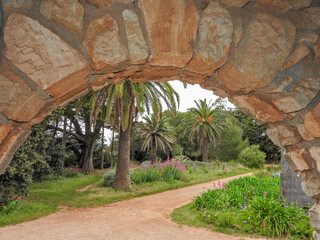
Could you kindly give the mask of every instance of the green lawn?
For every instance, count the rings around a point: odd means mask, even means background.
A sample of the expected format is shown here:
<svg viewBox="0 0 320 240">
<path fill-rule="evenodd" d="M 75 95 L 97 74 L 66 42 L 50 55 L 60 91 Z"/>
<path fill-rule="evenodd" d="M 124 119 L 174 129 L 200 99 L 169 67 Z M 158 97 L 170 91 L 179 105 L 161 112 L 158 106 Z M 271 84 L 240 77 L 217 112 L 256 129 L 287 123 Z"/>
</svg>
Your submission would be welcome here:
<svg viewBox="0 0 320 240">
<path fill-rule="evenodd" d="M 141 183 L 132 185 L 132 191 L 125 192 L 101 186 L 102 176 L 97 174 L 89 175 L 82 175 L 79 177 L 69 179 L 65 179 L 46 181 L 32 185 L 28 196 L 19 202 L 18 207 L 8 213 L 4 214 L 0 212 L 0 226 L 5 226 L 11 224 L 15 224 L 31 220 L 36 219 L 42 216 L 48 215 L 59 210 L 58 206 L 66 206 L 70 208 L 95 207 L 141 196 L 192 185 L 203 182 L 206 182 L 222 178 L 241 174 L 253 171 L 248 169 L 232 167 L 227 167 L 223 166 L 215 169 L 209 167 L 188 169 L 186 171 L 186 177 L 185 181 L 155 182 Z M 93 183 L 93 187 L 84 192 L 78 192 L 75 190 L 83 188 Z"/>
</svg>

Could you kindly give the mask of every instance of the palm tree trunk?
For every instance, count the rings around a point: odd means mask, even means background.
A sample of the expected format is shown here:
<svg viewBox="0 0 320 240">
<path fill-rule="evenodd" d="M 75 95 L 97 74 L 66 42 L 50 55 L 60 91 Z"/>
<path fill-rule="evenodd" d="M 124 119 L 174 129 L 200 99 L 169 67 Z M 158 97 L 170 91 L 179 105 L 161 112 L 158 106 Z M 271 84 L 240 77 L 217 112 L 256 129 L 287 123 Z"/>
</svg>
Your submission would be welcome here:
<svg viewBox="0 0 320 240">
<path fill-rule="evenodd" d="M 113 168 L 114 154 L 114 143 L 115 133 L 115 129 L 113 125 L 112 130 L 112 136 L 111 151 L 111 163 L 110 167 L 111 169 Z"/>
<path fill-rule="evenodd" d="M 120 127 L 119 132 L 119 140 L 118 157 L 118 161 L 117 161 L 115 177 L 114 183 L 114 187 L 123 190 L 127 191 L 131 190 L 130 169 L 129 163 L 130 161 L 130 127 L 131 129 L 130 123 L 129 125 L 125 131 L 123 131 L 122 127 Z"/>
<path fill-rule="evenodd" d="M 151 161 L 152 163 L 156 162 L 156 146 L 154 138 L 152 141 L 151 150 Z"/>
<path fill-rule="evenodd" d="M 102 141 L 101 150 L 101 158 L 100 165 L 100 169 L 103 169 L 104 157 L 104 124 L 102 127 L 102 132 L 101 143 Z"/>
<path fill-rule="evenodd" d="M 203 137 L 203 146 L 202 161 L 204 162 L 208 162 L 208 157 L 209 145 L 209 141 L 208 137 Z"/>
</svg>

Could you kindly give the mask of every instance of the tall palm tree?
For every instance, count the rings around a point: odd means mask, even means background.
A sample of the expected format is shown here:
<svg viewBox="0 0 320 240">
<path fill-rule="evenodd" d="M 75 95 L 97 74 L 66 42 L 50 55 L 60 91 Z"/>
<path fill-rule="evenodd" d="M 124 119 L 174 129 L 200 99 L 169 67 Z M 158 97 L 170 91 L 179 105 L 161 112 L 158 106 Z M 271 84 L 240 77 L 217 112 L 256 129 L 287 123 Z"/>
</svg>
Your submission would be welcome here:
<svg viewBox="0 0 320 240">
<path fill-rule="evenodd" d="M 130 153 L 130 137 L 131 125 L 134 116 L 137 116 L 138 112 L 145 112 L 149 113 L 151 108 L 156 115 L 162 111 L 162 106 L 161 99 L 165 102 L 169 109 L 176 109 L 176 106 L 179 101 L 179 96 L 173 89 L 169 83 L 150 82 L 140 83 L 135 83 L 125 80 L 121 85 L 109 85 L 106 87 L 107 95 L 107 99 L 106 110 L 107 116 L 111 115 L 112 106 L 114 106 L 114 110 L 112 116 L 113 120 L 119 131 L 119 137 L 118 158 L 114 183 L 114 187 L 124 190 L 131 190 L 131 185 L 129 169 Z"/>
<path fill-rule="evenodd" d="M 151 150 L 151 161 L 154 162 L 156 161 L 156 151 L 159 149 L 163 151 L 167 148 L 171 150 L 171 146 L 175 141 L 175 131 L 173 127 L 169 123 L 167 118 L 162 116 L 162 114 L 152 114 L 151 117 L 147 116 L 143 117 L 145 123 L 140 124 L 137 126 L 137 130 L 142 137 L 146 137 L 142 145 L 142 150 Z"/>
<path fill-rule="evenodd" d="M 189 138 L 191 142 L 196 138 L 197 138 L 200 146 L 202 146 L 203 153 L 202 156 L 202 161 L 207 163 L 208 159 L 208 154 L 210 143 L 216 141 L 220 138 L 220 133 L 222 129 L 226 127 L 226 125 L 223 120 L 223 116 L 219 110 L 214 108 L 214 103 L 208 102 L 208 104 L 205 98 L 204 100 L 194 101 L 196 104 L 196 108 L 189 108 L 188 110 L 192 113 L 191 117 L 186 118 L 184 121 L 184 127 L 185 129 L 184 134 L 189 133 Z"/>
</svg>

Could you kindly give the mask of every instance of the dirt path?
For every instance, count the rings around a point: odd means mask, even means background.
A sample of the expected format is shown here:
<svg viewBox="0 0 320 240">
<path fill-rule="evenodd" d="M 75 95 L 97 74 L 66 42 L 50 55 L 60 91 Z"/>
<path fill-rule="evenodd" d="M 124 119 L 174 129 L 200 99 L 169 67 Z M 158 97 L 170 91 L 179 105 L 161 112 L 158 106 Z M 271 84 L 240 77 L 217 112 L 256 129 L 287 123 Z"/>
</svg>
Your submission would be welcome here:
<svg viewBox="0 0 320 240">
<path fill-rule="evenodd" d="M 183 226 L 181 227 L 171 221 L 170 215 L 174 209 L 190 202 L 192 197 L 205 190 L 212 187 L 212 182 L 179 189 L 142 197 L 94 208 L 77 209 L 72 211 L 62 210 L 52 215 L 28 222 L 3 228 L 0 228 L 0 240 L 104 240 L 108 239 L 117 240 L 142 240 L 146 239 L 155 240 L 181 240 L 198 240 L 202 239 L 221 240 L 238 240 L 243 238 L 212 232 L 205 229 Z M 227 181 L 235 177 L 230 177 L 219 181 Z"/>
</svg>

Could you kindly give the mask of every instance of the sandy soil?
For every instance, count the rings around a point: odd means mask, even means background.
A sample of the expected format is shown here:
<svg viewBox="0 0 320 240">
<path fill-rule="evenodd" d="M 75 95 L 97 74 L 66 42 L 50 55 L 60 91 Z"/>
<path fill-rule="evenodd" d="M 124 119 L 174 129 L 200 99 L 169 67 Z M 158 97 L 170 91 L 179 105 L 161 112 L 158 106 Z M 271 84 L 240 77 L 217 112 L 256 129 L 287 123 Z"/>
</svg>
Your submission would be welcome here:
<svg viewBox="0 0 320 240">
<path fill-rule="evenodd" d="M 191 202 L 192 197 L 205 190 L 212 187 L 212 182 L 179 189 L 142 197 L 94 208 L 76 209 L 71 211 L 63 210 L 48 216 L 32 221 L 8 227 L 0 228 L 0 240 L 104 240 L 108 239 L 123 240 L 140 240 L 144 239 L 157 240 L 169 239 L 180 240 L 196 240 L 200 239 L 225 240 L 254 239 L 252 238 L 242 238 L 214 232 L 205 229 L 181 226 L 171 221 L 170 215 L 174 209 Z M 219 181 L 227 181 L 235 177 L 230 177 Z"/>
</svg>

